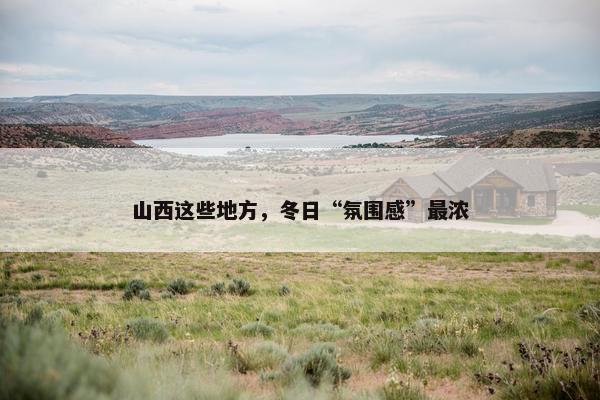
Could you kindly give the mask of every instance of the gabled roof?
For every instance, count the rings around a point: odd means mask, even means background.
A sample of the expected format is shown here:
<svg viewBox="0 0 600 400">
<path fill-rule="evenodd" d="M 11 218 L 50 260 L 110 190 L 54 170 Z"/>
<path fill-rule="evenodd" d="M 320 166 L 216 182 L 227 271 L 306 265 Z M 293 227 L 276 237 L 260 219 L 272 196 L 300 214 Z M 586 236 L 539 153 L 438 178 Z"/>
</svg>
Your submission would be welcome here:
<svg viewBox="0 0 600 400">
<path fill-rule="evenodd" d="M 412 176 L 403 177 L 404 181 L 414 190 L 418 193 L 421 198 L 430 198 L 436 191 L 440 190 L 448 196 L 454 195 L 454 191 L 434 174 L 428 174 L 430 175 Z"/>
<path fill-rule="evenodd" d="M 510 159 L 493 160 L 482 157 L 476 154 L 470 154 L 457 162 L 445 171 L 440 171 L 427 175 L 401 177 L 421 198 L 431 198 L 436 191 L 440 191 L 450 196 L 470 188 L 492 173 L 497 172 L 514 181 L 524 191 L 546 191 L 559 190 L 552 167 L 540 160 Z"/>
<path fill-rule="evenodd" d="M 470 187 L 479 181 L 483 177 L 494 171 L 498 172 L 513 180 L 522 187 L 523 191 L 546 191 L 557 190 L 558 186 L 551 167 L 540 160 L 514 159 L 506 159 L 494 160 L 481 157 L 482 156 L 472 154 L 463 158 L 445 171 L 436 172 L 435 174 L 456 192 L 460 192 Z"/>
</svg>

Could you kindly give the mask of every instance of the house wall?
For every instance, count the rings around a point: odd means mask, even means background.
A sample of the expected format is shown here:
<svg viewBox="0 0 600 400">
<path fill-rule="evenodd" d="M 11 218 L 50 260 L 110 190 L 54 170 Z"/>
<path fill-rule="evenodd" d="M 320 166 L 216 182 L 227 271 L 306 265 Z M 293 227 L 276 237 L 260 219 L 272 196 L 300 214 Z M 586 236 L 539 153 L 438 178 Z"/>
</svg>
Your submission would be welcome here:
<svg viewBox="0 0 600 400">
<path fill-rule="evenodd" d="M 387 202 L 393 202 L 397 200 L 404 200 L 402 201 L 411 200 L 415 200 L 415 207 L 405 207 L 404 217 L 405 216 L 404 221 L 413 222 L 424 222 L 424 205 L 423 200 L 418 198 L 399 195 L 394 196 L 384 195 L 382 199 L 385 208 Z"/>
<path fill-rule="evenodd" d="M 519 214 L 522 216 L 545 216 L 550 215 L 548 211 L 547 192 L 528 192 L 522 191 L 520 197 L 518 206 Z M 529 196 L 535 196 L 535 203 L 532 207 L 528 205 L 528 200 Z"/>
<path fill-rule="evenodd" d="M 386 203 L 398 200 L 415 200 L 415 207 L 405 207 L 405 211 L 404 215 L 405 217 L 404 221 L 413 222 L 424 222 L 423 214 L 424 212 L 423 205 L 423 201 L 401 178 L 383 193 L 382 198 L 385 207 Z"/>
</svg>

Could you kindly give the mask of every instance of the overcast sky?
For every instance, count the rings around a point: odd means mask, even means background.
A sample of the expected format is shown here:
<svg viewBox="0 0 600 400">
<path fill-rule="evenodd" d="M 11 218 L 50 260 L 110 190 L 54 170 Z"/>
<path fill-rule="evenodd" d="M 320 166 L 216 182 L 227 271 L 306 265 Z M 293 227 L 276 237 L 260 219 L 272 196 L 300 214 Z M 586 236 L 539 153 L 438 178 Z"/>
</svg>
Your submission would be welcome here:
<svg viewBox="0 0 600 400">
<path fill-rule="evenodd" d="M 410 0 L 296 0 L 183 0 L 138 1 L 134 0 L 0 0 L 0 97 L 85 93 L 123 93 L 221 95 L 351 93 L 511 92 L 587 91 L 600 89 L 600 0 Z"/>
</svg>

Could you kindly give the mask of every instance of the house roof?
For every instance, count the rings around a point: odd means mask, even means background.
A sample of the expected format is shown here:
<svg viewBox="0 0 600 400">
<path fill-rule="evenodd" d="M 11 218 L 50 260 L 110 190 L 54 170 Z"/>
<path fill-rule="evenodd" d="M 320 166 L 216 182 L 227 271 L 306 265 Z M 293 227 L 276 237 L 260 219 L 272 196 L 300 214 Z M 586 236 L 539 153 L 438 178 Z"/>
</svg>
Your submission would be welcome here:
<svg viewBox="0 0 600 400">
<path fill-rule="evenodd" d="M 600 174 L 600 163 L 596 162 L 583 162 L 579 163 L 565 163 L 555 164 L 555 171 L 564 176 L 579 176 L 586 175 L 592 173 L 596 173 Z"/>
<path fill-rule="evenodd" d="M 541 160 L 507 159 L 495 160 L 484 158 L 474 153 L 463 158 L 446 170 L 427 175 L 401 177 L 421 198 L 430 198 L 438 189 L 449 196 L 453 195 L 473 186 L 493 172 L 497 172 L 512 180 L 520 186 L 523 191 L 548 191 L 557 190 L 558 186 L 552 168 Z"/>
<path fill-rule="evenodd" d="M 440 190 L 448 196 L 453 195 L 454 191 L 445 183 L 441 180 L 434 174 L 428 174 L 430 175 L 412 176 L 403 177 L 404 181 L 423 198 L 428 198 L 432 196 L 436 191 Z"/>
<path fill-rule="evenodd" d="M 460 192 L 470 187 L 492 172 L 497 171 L 520 185 L 524 191 L 546 191 L 557 190 L 558 186 L 552 168 L 541 160 L 515 159 L 492 159 L 484 158 L 478 155 L 469 155 L 460 160 L 448 169 L 444 171 L 440 171 L 435 173 L 456 192 Z"/>
</svg>

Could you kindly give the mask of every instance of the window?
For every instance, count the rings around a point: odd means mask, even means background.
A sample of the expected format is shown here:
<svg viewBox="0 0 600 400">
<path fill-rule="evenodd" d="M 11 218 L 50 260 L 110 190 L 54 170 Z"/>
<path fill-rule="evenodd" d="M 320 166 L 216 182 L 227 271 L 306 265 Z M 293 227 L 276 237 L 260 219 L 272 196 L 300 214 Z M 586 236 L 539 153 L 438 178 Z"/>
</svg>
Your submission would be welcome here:
<svg viewBox="0 0 600 400">
<path fill-rule="evenodd" d="M 534 207 L 535 205 L 535 195 L 528 195 L 527 200 L 527 206 L 530 207 Z"/>
</svg>

